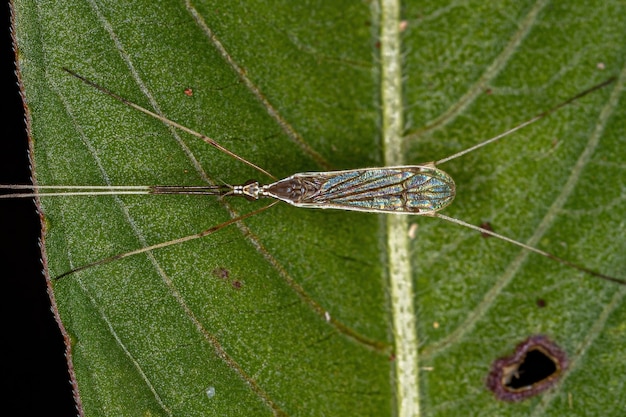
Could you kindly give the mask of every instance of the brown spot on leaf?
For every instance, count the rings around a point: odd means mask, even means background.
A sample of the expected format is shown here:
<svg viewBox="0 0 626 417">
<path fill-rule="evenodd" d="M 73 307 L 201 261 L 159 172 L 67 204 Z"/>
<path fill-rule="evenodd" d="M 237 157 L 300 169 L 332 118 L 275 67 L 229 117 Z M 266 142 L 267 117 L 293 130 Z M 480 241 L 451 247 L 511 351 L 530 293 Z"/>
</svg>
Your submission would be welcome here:
<svg viewBox="0 0 626 417">
<path fill-rule="evenodd" d="M 492 232 L 494 231 L 490 223 L 488 222 L 483 222 L 479 227 L 482 229 Z M 492 237 L 490 234 L 486 233 L 481 233 L 481 235 L 483 238 L 487 238 Z"/>
<path fill-rule="evenodd" d="M 228 270 L 220 267 L 221 268 L 216 268 L 212 271 L 212 275 L 217 278 L 222 279 L 228 279 L 230 274 Z"/>
</svg>

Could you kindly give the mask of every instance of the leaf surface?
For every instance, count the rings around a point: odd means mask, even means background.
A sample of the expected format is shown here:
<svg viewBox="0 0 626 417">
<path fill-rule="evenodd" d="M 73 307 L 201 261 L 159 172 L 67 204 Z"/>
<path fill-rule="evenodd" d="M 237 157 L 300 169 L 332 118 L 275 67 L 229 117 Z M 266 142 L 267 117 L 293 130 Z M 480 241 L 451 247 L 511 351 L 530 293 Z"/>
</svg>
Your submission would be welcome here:
<svg viewBox="0 0 626 417">
<path fill-rule="evenodd" d="M 381 91 L 379 47 L 380 4 L 360 2 L 193 2 L 22 2 L 15 6 L 20 70 L 31 115 L 35 175 L 39 184 L 98 185 L 168 185 L 239 184 L 251 178 L 272 181 L 202 142 L 129 108 L 63 72 L 64 66 L 143 106 L 202 133 L 280 178 L 299 172 L 384 166 Z M 83 410 L 88 415 L 394 415 L 405 410 L 396 404 L 396 374 L 388 273 L 390 266 L 384 215 L 300 209 L 282 205 L 207 237 L 87 269 L 52 283 L 55 303 L 71 344 L 71 358 Z M 445 213 L 477 225 L 487 221 L 498 232 L 613 276 L 625 276 L 624 103 L 626 13 L 621 3 L 437 3 L 404 5 L 400 14 L 405 132 L 399 151 L 409 165 L 439 159 L 502 132 L 613 74 L 619 81 L 507 139 L 442 166 L 457 182 L 458 199 Z M 419 399 L 422 415 L 525 415 L 620 414 L 624 400 L 624 289 L 437 219 L 410 217 L 418 227 L 407 251 L 412 269 L 405 272 L 414 285 L 420 373 Z M 110 196 L 42 199 L 46 230 L 45 252 L 51 277 L 96 260 L 199 232 L 268 203 L 197 196 Z M 556 387 L 539 397 L 512 405 L 497 400 L 484 386 L 493 359 L 512 353 L 516 344 L 532 334 L 547 334 L 569 354 L 570 367 Z"/>
</svg>

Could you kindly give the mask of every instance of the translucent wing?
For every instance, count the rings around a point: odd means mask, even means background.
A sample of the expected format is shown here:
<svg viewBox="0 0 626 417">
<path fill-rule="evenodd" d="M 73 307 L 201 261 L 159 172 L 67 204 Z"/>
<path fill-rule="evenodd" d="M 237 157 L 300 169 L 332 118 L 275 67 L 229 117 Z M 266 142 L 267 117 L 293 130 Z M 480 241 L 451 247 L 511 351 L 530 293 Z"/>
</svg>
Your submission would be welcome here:
<svg viewBox="0 0 626 417">
<path fill-rule="evenodd" d="M 317 208 L 328 208 L 361 211 L 406 214 L 418 214 L 423 215 L 441 210 L 453 201 L 455 194 L 455 186 L 453 180 L 447 173 L 429 165 L 374 168 L 324 172 L 299 173 L 269 185 L 263 186 L 261 195 L 276 198 L 298 207 Z"/>
</svg>

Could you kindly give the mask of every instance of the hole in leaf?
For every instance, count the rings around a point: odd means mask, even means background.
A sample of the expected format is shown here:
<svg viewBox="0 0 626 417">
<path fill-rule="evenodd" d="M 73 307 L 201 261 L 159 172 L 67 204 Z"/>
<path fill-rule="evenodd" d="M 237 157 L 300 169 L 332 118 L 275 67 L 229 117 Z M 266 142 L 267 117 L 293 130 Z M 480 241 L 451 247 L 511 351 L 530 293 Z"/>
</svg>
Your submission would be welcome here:
<svg viewBox="0 0 626 417">
<path fill-rule="evenodd" d="M 537 395 L 553 386 L 567 367 L 568 362 L 565 352 L 553 342 L 543 335 L 535 335 L 518 344 L 513 355 L 498 359 L 493 363 L 492 368 L 487 380 L 487 387 L 495 394 L 498 399 L 511 402 L 518 401 Z"/>
<path fill-rule="evenodd" d="M 547 379 L 557 372 L 557 366 L 553 359 L 549 356 L 540 348 L 536 348 L 527 352 L 522 362 L 514 367 L 513 372 L 505 383 L 508 388 L 512 390 L 522 389 Z"/>
</svg>

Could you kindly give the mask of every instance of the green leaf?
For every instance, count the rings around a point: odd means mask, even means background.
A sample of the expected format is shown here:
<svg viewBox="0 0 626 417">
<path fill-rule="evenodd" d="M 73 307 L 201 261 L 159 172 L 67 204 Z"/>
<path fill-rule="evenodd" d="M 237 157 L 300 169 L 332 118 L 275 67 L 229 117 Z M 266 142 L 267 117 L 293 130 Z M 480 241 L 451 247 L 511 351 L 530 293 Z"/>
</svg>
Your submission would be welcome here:
<svg viewBox="0 0 626 417">
<path fill-rule="evenodd" d="M 444 213 L 477 225 L 488 221 L 495 231 L 612 276 L 625 277 L 625 258 L 624 87 L 626 76 L 626 11 L 620 2 L 404 3 L 399 16 L 387 13 L 389 3 L 343 2 L 139 2 L 19 1 L 16 6 L 19 65 L 30 112 L 35 176 L 40 185 L 202 185 L 206 182 L 240 184 L 251 178 L 272 181 L 203 142 L 123 105 L 62 71 L 64 66 L 126 98 L 204 134 L 280 178 L 299 172 L 386 165 L 390 151 L 410 165 L 440 159 L 502 132 L 594 84 L 617 74 L 618 81 L 508 138 L 441 166 L 457 180 L 457 201 Z M 206 237 L 93 267 L 50 283 L 66 336 L 81 406 L 86 415 L 306 415 L 363 416 L 418 415 L 401 400 L 418 397 L 420 415 L 618 415 L 623 413 L 626 327 L 625 289 L 439 219 L 401 217 L 418 228 L 398 255 L 387 250 L 386 216 L 325 210 L 305 210 L 282 205 Z M 176 195 L 42 198 L 46 232 L 44 252 L 50 277 L 110 256 L 196 233 L 268 203 Z M 511 354 L 517 343 L 534 334 L 546 334 L 568 353 L 570 366 L 552 390 L 514 405 L 497 400 L 484 384 L 494 359 Z M 417 340 L 402 340 L 393 328 L 397 299 L 388 282 L 395 269 L 416 291 L 402 295 L 416 313 Z M 390 96 L 387 81 L 389 40 L 380 38 L 381 27 L 404 29 L 400 34 L 401 89 Z M 418 355 L 419 380 L 406 381 L 397 356 L 399 345 Z M 404 141 L 393 142 L 387 116 L 394 103 L 404 104 Z"/>
</svg>

